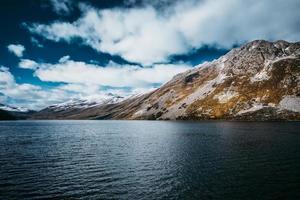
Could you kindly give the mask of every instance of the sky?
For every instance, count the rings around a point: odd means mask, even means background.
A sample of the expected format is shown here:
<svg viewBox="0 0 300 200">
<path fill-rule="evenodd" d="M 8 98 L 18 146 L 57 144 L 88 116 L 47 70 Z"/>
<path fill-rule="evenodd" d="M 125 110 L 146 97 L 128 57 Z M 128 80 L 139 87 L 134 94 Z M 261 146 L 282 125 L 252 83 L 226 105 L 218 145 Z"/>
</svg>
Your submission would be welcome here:
<svg viewBox="0 0 300 200">
<path fill-rule="evenodd" d="M 225 54 L 232 48 L 253 40 L 260 39 L 273 41 L 278 40 L 286 40 L 291 42 L 300 41 L 300 0 L 294 0 L 160 0 L 32 0 L 0 0 L 0 103 L 37 110 L 53 104 L 79 98 L 96 99 L 105 97 L 109 94 L 128 96 L 153 90 L 171 79 L 174 75 L 193 68 L 206 61 L 211 61 Z"/>
</svg>

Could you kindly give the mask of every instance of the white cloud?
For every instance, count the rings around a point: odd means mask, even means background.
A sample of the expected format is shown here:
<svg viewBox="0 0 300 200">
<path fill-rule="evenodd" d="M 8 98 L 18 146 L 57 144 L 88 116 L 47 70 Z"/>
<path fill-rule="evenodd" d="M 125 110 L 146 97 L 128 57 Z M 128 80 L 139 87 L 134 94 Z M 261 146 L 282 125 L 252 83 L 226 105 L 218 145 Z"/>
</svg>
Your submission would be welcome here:
<svg viewBox="0 0 300 200">
<path fill-rule="evenodd" d="M 84 44 L 90 46 L 96 50 L 116 55 L 119 55 L 129 61 L 140 63 L 144 65 L 148 65 L 159 62 L 167 62 L 171 55 L 186 53 L 195 48 L 199 48 L 204 45 L 214 45 L 221 47 L 229 48 L 238 43 L 256 39 L 263 39 L 272 40 L 283 39 L 291 41 L 295 41 L 299 40 L 300 31 L 299 24 L 300 13 L 298 9 L 300 6 L 300 2 L 296 0 L 268 0 L 262 1 L 258 0 L 248 1 L 230 0 L 202 1 L 190 0 L 188 1 L 176 1 L 179 2 L 166 7 L 163 11 L 155 9 L 151 6 L 147 6 L 140 8 L 125 8 L 98 10 L 94 8 L 86 6 L 81 6 L 83 14 L 80 18 L 72 23 L 66 22 L 55 22 L 49 25 L 39 24 L 34 24 L 28 27 L 31 32 L 39 34 L 50 40 L 71 42 L 73 38 L 81 38 Z"/>
<path fill-rule="evenodd" d="M 36 69 L 38 67 L 38 63 L 35 62 L 35 61 L 28 59 L 21 59 L 21 61 L 19 63 L 19 67 L 25 69 Z"/>
<path fill-rule="evenodd" d="M 40 109 L 52 104 L 60 102 L 67 100 L 70 96 L 65 91 L 56 88 L 48 90 L 45 90 L 39 86 L 34 85 L 25 83 L 20 84 L 16 82 L 15 78 L 11 73 L 8 68 L 4 67 L 0 67 L 0 94 L 5 97 L 1 99 L 6 100 L 9 98 L 13 99 L 13 105 L 16 106 L 26 107 L 30 109 Z M 7 102 L 2 102 L 5 103 Z"/>
<path fill-rule="evenodd" d="M 0 66 L 0 89 L 3 85 L 7 84 L 11 84 L 10 83 L 14 82 L 14 78 L 12 74 L 9 71 L 9 69 L 3 66 Z"/>
<path fill-rule="evenodd" d="M 51 3 L 54 11 L 55 12 L 60 15 L 67 15 L 71 12 L 72 8 L 72 2 L 69 0 L 50 0 Z"/>
<path fill-rule="evenodd" d="M 42 81 L 56 82 L 69 83 L 90 84 L 97 85 L 115 87 L 150 87 L 154 84 L 161 84 L 169 80 L 175 75 L 179 73 L 187 70 L 191 68 L 191 66 L 183 64 L 158 64 L 151 67 L 145 67 L 145 68 L 134 65 L 121 65 L 111 62 L 106 66 L 104 67 L 93 64 L 88 64 L 84 62 L 75 61 L 66 59 L 64 56 L 60 61 L 61 62 L 55 64 L 43 63 L 39 63 L 39 68 L 35 71 L 35 75 Z"/>
<path fill-rule="evenodd" d="M 18 57 L 22 57 L 23 55 L 24 50 L 25 52 L 25 47 L 23 45 L 17 44 L 11 44 L 7 46 L 8 50 L 13 53 Z"/>
<path fill-rule="evenodd" d="M 108 94 L 112 94 L 120 96 L 125 97 L 129 96 L 136 92 L 135 90 L 117 89 L 116 88 L 106 89 L 105 90 L 101 88 L 101 86 L 94 84 L 74 83 L 68 83 L 70 84 L 66 84 L 59 86 L 58 85 L 58 89 L 73 93 L 74 94 L 76 94 L 76 98 L 85 99 L 99 99 L 104 96 L 107 96 Z"/>
<path fill-rule="evenodd" d="M 89 84 L 78 83 L 74 84 L 70 83 L 72 84 L 66 84 L 59 86 L 59 88 L 66 91 L 82 93 L 83 94 L 89 95 L 98 93 L 101 89 L 101 87 L 99 85 Z"/>
<path fill-rule="evenodd" d="M 2 104 L 7 101 L 7 97 L 0 93 L 0 103 L 2 103 Z"/>
</svg>

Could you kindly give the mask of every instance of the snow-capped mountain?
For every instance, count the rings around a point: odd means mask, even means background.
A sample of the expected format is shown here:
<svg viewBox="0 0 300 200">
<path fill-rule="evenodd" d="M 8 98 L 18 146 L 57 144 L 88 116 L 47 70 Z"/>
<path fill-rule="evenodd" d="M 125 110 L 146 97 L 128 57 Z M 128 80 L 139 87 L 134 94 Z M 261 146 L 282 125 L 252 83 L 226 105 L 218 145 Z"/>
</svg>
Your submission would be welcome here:
<svg viewBox="0 0 300 200">
<path fill-rule="evenodd" d="M 105 104 L 114 104 L 119 102 L 123 100 L 125 98 L 120 96 L 111 94 L 109 93 L 110 94 L 89 98 L 72 99 L 66 102 L 61 103 L 52 105 L 46 108 L 46 109 L 50 109 L 54 111 L 54 112 L 58 112 L 71 109 L 84 109 L 94 107 Z"/>
<path fill-rule="evenodd" d="M 121 102 L 125 97 L 108 93 L 109 94 L 99 95 L 95 95 L 97 96 L 83 98 L 73 99 L 70 100 L 65 102 L 52 105 L 40 111 L 33 116 L 33 118 L 70 118 L 68 117 L 74 115 L 76 116 L 86 110 L 91 109 L 95 109 L 100 106 L 107 105 L 112 105 Z"/>
<path fill-rule="evenodd" d="M 0 109 L 3 110 L 11 112 L 29 112 L 30 110 L 26 108 L 22 107 L 16 107 L 3 104 L 0 103 Z"/>
<path fill-rule="evenodd" d="M 256 40 L 233 50 L 216 60 L 199 65 L 193 69 L 175 76 L 168 82 L 156 90 L 146 94 L 126 99 L 120 102 L 112 104 L 101 104 L 81 110 L 77 112 L 63 113 L 59 118 L 84 119 L 195 119 L 199 120 L 206 119 L 254 120 L 300 120 L 300 42 L 290 43 L 283 41 L 270 42 L 262 40 Z M 45 115 L 39 115 L 39 118 L 54 118 L 58 116 L 48 111 Z"/>
<path fill-rule="evenodd" d="M 26 108 L 22 107 L 19 107 L 2 104 L 0 102 L 0 120 L 9 120 L 22 119 L 26 119 L 30 117 L 30 116 L 36 112 L 37 111 L 30 110 Z"/>
<path fill-rule="evenodd" d="M 180 119 L 234 119 L 257 120 L 286 119 L 300 119 L 300 43 L 290 43 L 283 41 L 271 42 L 259 40 L 249 43 L 239 48 L 232 49 L 229 53 L 214 61 L 200 65 L 194 69 L 178 75 L 155 92 L 142 104 L 138 110 L 131 115 L 131 118 Z"/>
</svg>

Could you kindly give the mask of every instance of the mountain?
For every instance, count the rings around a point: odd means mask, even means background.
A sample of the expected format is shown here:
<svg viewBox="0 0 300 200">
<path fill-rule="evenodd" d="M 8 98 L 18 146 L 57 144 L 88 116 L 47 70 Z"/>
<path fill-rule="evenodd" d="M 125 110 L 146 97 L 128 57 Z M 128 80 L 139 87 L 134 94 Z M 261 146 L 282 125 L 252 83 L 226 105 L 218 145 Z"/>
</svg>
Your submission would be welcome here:
<svg viewBox="0 0 300 200">
<path fill-rule="evenodd" d="M 73 113 L 74 108 L 69 108 L 63 111 L 63 115 L 59 115 L 48 107 L 45 115 L 45 110 L 38 113 L 38 118 L 51 118 L 86 119 L 159 119 L 166 120 L 170 119 L 195 120 L 220 119 L 231 120 L 300 120 L 300 42 L 294 43 L 289 43 L 285 41 L 270 42 L 262 40 L 256 40 L 233 50 L 218 59 L 211 62 L 207 62 L 197 66 L 193 69 L 177 75 L 171 80 L 156 90 L 146 94 L 129 98 L 117 103 L 109 104 L 99 104 L 92 107 L 81 109 L 76 109 Z"/>
<path fill-rule="evenodd" d="M 110 94 L 103 95 L 99 97 L 86 99 L 87 98 L 73 99 L 72 99 L 66 102 L 52 105 L 40 111 L 32 116 L 32 118 L 39 119 L 39 118 L 46 119 L 69 119 L 78 118 L 78 115 L 86 110 L 91 109 L 97 108 L 97 107 L 105 105 L 110 105 L 115 104 L 125 99 L 123 97 L 109 93 Z"/>
<path fill-rule="evenodd" d="M 0 102 L 0 109 L 1 113 L 0 120 L 4 120 L 21 119 L 26 119 L 32 115 L 32 114 L 36 112 L 37 111 L 30 110 L 26 108 L 22 107 L 18 107 L 2 104 Z"/>
<path fill-rule="evenodd" d="M 3 120 L 12 120 L 16 119 L 14 116 L 7 111 L 0 109 L 0 121 Z"/>
<path fill-rule="evenodd" d="M 3 104 L 0 103 L 0 109 L 3 110 L 11 112 L 29 112 L 30 110 L 26 108 L 22 107 L 16 107 Z"/>
</svg>

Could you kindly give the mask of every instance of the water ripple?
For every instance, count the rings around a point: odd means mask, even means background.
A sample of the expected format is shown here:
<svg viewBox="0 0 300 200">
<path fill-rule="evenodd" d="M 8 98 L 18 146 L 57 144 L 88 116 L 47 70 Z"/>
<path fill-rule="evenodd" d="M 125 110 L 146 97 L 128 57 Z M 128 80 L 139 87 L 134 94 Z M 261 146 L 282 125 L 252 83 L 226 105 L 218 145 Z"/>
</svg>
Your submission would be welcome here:
<svg viewBox="0 0 300 200">
<path fill-rule="evenodd" d="M 300 128 L 300 123 L 248 123 L 226 122 L 203 122 L 199 123 L 187 122 L 117 121 L 20 121 L 16 122 L 0 122 L 0 199 L 174 199 L 297 199 L 300 194 L 298 190 L 300 183 L 300 135 L 294 132 Z"/>
</svg>

